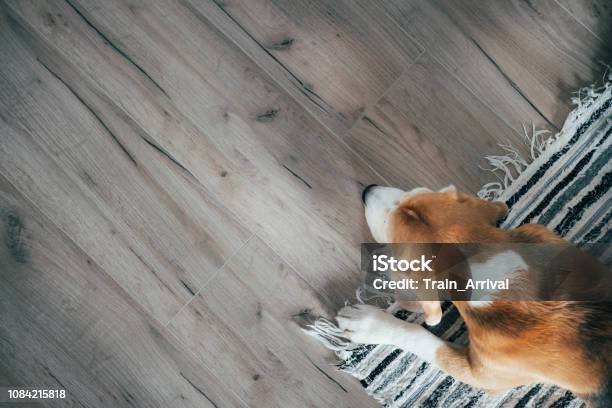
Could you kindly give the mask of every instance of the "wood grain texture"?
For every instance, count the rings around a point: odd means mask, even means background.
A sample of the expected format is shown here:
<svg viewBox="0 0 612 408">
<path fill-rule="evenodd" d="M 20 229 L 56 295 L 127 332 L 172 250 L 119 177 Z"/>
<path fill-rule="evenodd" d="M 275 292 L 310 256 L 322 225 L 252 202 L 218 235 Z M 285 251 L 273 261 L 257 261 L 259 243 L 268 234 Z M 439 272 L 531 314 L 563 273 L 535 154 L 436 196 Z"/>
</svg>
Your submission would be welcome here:
<svg viewBox="0 0 612 408">
<path fill-rule="evenodd" d="M 498 154 L 502 148 L 497 143 L 512 144 L 526 154 L 522 138 L 458 81 L 454 80 L 436 60 L 427 54 L 420 58 L 412 68 L 394 84 L 376 106 L 369 109 L 347 137 L 347 142 L 370 161 L 371 165 L 384 175 L 394 185 L 407 189 L 423 186 L 440 188 L 452 183 L 465 191 L 476 192 L 491 176 L 478 167 L 486 165 L 482 158 L 486 154 Z"/>
<path fill-rule="evenodd" d="M 352 295 L 358 274 L 359 244 L 366 236 L 359 191 L 367 184 L 382 181 L 365 163 L 319 123 L 310 117 L 254 64 L 215 30 L 184 7 L 166 2 L 150 2 L 131 9 L 117 1 L 87 7 L 95 16 L 85 16 L 91 24 L 116 36 L 105 40 L 75 11 L 64 3 L 34 2 L 28 8 L 24 2 L 11 3 L 10 12 L 32 37 L 39 56 L 51 65 L 54 60 L 67 72 L 66 81 L 76 78 L 116 105 L 116 109 L 129 118 L 186 169 L 248 228 L 255 231 L 315 285 L 324 287 L 330 270 L 336 270 L 344 280 L 343 284 L 327 288 L 335 292 L 326 294 L 345 297 Z M 50 28 L 44 24 L 44 16 L 52 11 L 66 20 L 67 24 L 59 23 Z M 114 46 L 128 53 L 133 64 L 108 45 L 108 41 L 120 41 Z M 307 261 L 311 253 L 322 254 L 321 262 L 314 263 Z M 165 92 L 160 91 L 142 72 L 146 72 Z"/>
<path fill-rule="evenodd" d="M 556 0 L 557 3 L 575 17 L 578 22 L 582 24 L 603 42 L 609 41 L 611 30 L 610 24 L 612 21 L 612 4 L 606 0 Z"/>
<path fill-rule="evenodd" d="M 262 47 L 303 84 L 304 91 L 319 99 L 325 109 L 337 112 L 345 126 L 350 127 L 370 104 L 374 104 L 387 87 L 406 69 L 422 50 L 413 40 L 405 36 L 397 24 L 378 7 L 366 7 L 354 1 L 265 1 L 233 0 L 216 3 L 220 8 Z"/>
<path fill-rule="evenodd" d="M 604 72 L 609 74 L 612 57 L 612 45 L 609 44 L 612 37 L 612 2 L 605 0 L 556 0 L 558 4 L 601 41 L 602 46 L 593 51 L 593 62 L 605 68 Z M 603 74 L 601 80 L 604 81 Z"/>
<path fill-rule="evenodd" d="M 331 317 L 337 306 L 324 298 L 294 270 L 281 259 L 260 238 L 253 238 L 240 253 L 228 262 L 204 293 L 199 294 L 168 326 L 221 377 L 231 381 L 233 390 L 250 406 L 257 407 L 285 406 L 358 407 L 378 405 L 375 401 L 364 399 L 358 383 L 336 371 L 324 358 L 316 341 L 303 334 L 292 318 L 307 310 L 313 315 L 326 315 Z"/>
<path fill-rule="evenodd" d="M 222 382 L 213 376 L 197 358 L 178 342 L 176 338 L 154 320 L 91 258 L 69 239 L 44 215 L 34 207 L 29 199 L 17 192 L 4 176 L 0 176 L 0 209 L 1 215 L 0 244 L 0 336 L 2 343 L 0 358 L 3 369 L 11 373 L 11 377 L 31 386 L 67 389 L 67 399 L 55 405 L 51 401 L 46 406 L 81 407 L 137 406 L 164 407 L 177 405 L 190 407 L 245 406 L 233 393 L 223 391 Z"/>
<path fill-rule="evenodd" d="M 233 17 L 225 11 L 223 4 L 212 1 L 195 1 L 185 0 L 184 4 L 197 16 L 208 21 L 221 32 L 230 41 L 236 45 L 263 70 L 309 113 L 329 129 L 336 134 L 343 134 L 346 130 L 345 119 L 338 112 L 331 108 L 298 77 L 277 60 L 275 56 L 261 44 L 247 31 L 234 21 Z M 286 45 L 293 45 L 290 40 Z"/>
<path fill-rule="evenodd" d="M 564 10 L 553 0 L 521 1 L 492 1 L 484 2 L 467 0 L 460 3 L 454 1 L 436 0 L 436 5 L 456 23 L 461 29 L 499 68 L 533 106 L 551 123 L 560 128 L 571 107 L 570 100 L 574 91 L 600 79 L 604 68 L 598 60 L 610 61 L 612 57 L 612 49 L 609 42 L 602 42 Z"/>
<path fill-rule="evenodd" d="M 448 71 L 446 75 L 451 76 L 461 83 L 494 112 L 511 127 L 520 133 L 524 132 L 521 124 L 531 122 L 539 128 L 556 129 L 559 124 L 550 123 L 537 106 L 533 105 L 516 85 L 487 53 L 465 32 L 457 25 L 456 21 L 430 1 L 424 0 L 398 1 L 392 0 L 382 2 L 382 6 L 395 20 L 410 38 L 413 38 L 426 49 L 430 55 Z"/>
<path fill-rule="evenodd" d="M 0 141 L 1 171 L 66 232 L 159 320 L 166 321 L 205 283 L 207 279 L 248 237 L 248 232 L 233 219 L 198 186 L 184 175 L 184 171 L 147 142 L 146 137 L 116 115 L 89 91 L 84 88 L 71 88 L 55 73 L 37 61 L 10 30 L 10 21 L 2 30 L 2 53 L 13 57 L 0 63 L 2 71 L 6 78 L 0 91 L 3 119 L 0 124 L 4 136 Z"/>
</svg>

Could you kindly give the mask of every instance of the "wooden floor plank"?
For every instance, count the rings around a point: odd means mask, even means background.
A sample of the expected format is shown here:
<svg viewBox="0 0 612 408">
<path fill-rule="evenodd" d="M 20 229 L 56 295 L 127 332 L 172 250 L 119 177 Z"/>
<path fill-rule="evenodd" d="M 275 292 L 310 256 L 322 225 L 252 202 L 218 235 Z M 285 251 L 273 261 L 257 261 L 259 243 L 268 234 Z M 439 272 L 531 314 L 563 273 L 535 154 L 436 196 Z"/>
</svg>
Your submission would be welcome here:
<svg viewBox="0 0 612 408">
<path fill-rule="evenodd" d="M 416 40 L 448 71 L 447 75 L 455 77 L 473 92 L 474 96 L 490 107 L 498 116 L 519 133 L 523 131 L 522 124 L 531 122 L 539 128 L 555 129 L 559 124 L 550 124 L 537 107 L 532 105 L 515 85 L 486 53 L 481 49 L 479 45 L 458 26 L 456 22 L 431 2 L 426 0 L 394 1 L 396 0 L 375 3 L 386 10 L 404 30 L 407 36 Z"/>
<path fill-rule="evenodd" d="M 50 402 L 45 406 L 86 407 L 125 407 L 132 406 L 165 407 L 178 405 L 188 407 L 241 406 L 243 402 L 232 393 L 224 390 L 224 385 L 206 369 L 205 365 L 179 343 L 176 338 L 153 319 L 102 269 L 59 230 L 0 174 L 0 210 L 2 227 L 0 231 L 0 308 L 1 368 L 11 373 L 11 377 L 26 386 L 67 389 L 67 400 Z"/>
<path fill-rule="evenodd" d="M 563 8 L 590 31 L 603 43 L 609 43 L 612 36 L 612 3 L 607 0 L 554 0 Z M 605 48 L 596 50 L 593 59 L 594 63 L 600 63 L 603 65 L 610 65 L 611 59 L 609 50 L 610 46 L 608 46 L 608 53 Z"/>
<path fill-rule="evenodd" d="M 605 68 L 597 60 L 601 59 L 609 61 L 612 57 L 612 48 L 609 43 L 602 42 L 565 11 L 553 0 L 541 0 L 533 2 L 517 1 L 494 1 L 482 2 L 469 0 L 459 3 L 453 1 L 437 0 L 436 5 L 453 20 L 470 39 L 498 66 L 500 70 L 547 120 L 560 128 L 572 106 L 570 101 L 574 91 L 599 80 Z"/>
<path fill-rule="evenodd" d="M 331 269 L 344 279 L 343 283 L 326 289 L 334 291 L 325 295 L 342 298 L 352 296 L 358 275 L 359 243 L 367 236 L 360 198 L 361 189 L 370 182 L 383 182 L 367 165 L 283 92 L 249 59 L 215 30 L 184 6 L 165 2 L 151 2 L 131 10 L 119 1 L 90 4 L 87 18 L 99 30 L 114 33 L 115 47 L 128 55 L 133 63 L 121 55 L 72 9 L 63 2 L 33 2 L 29 4 L 22 2 L 11 3 L 10 14 L 32 37 L 39 58 L 57 69 L 70 84 L 83 83 L 115 105 L 115 109 L 131 120 L 192 174 L 249 228 L 257 232 L 315 286 L 325 288 Z M 50 13 L 58 20 L 52 27 L 46 25 L 44 16 Z M 322 255 L 318 263 L 312 263 L 308 258 L 313 252 Z M 165 92 L 158 90 L 142 72 L 146 72 Z"/>
<path fill-rule="evenodd" d="M 0 140 L 0 170 L 101 265 L 112 273 L 118 282 L 162 322 L 169 320 L 248 237 L 249 233 L 219 206 L 188 174 L 146 141 L 135 128 L 118 116 L 91 92 L 83 88 L 69 88 L 61 78 L 37 61 L 8 28 L 12 24 L 6 23 L 0 28 L 2 39 L 1 52 L 12 57 L 0 62 L 0 70 L 3 80 L 0 90 L 0 105 L 3 113 L 0 127 L 5 136 Z"/>
<path fill-rule="evenodd" d="M 315 340 L 304 335 L 292 320 L 292 316 L 307 310 L 314 315 L 330 315 L 337 307 L 320 298 L 317 289 L 312 287 L 284 262 L 260 239 L 254 238 L 226 264 L 219 275 L 168 326 L 197 354 L 201 356 L 219 377 L 233 383 L 233 390 L 251 407 L 291 406 L 352 407 L 377 406 L 374 400 L 364 398 L 358 382 L 343 375 L 322 358 L 320 347 Z"/>
<path fill-rule="evenodd" d="M 365 8 L 357 2 L 341 0 L 293 1 L 287 0 L 271 2 L 263 0 L 245 1 L 216 2 L 217 6 L 245 31 L 279 63 L 300 80 L 306 92 L 319 99 L 326 108 L 333 110 L 339 114 L 345 126 L 350 127 L 361 115 L 364 109 L 375 102 L 384 91 L 412 62 L 422 51 L 412 39 L 406 37 L 388 15 L 376 8 Z M 209 6 L 192 4 L 207 11 L 206 16 L 212 12 Z M 232 28 L 218 24 L 219 29 L 225 33 Z M 255 56 L 258 63 L 266 57 Z M 240 39 L 240 45 L 247 39 Z"/>
<path fill-rule="evenodd" d="M 601 43 L 577 22 L 572 20 L 553 0 L 542 0 L 534 2 L 492 1 L 488 2 L 465 2 L 460 4 L 456 2 L 414 0 L 406 1 L 388 1 L 382 4 L 409 35 L 425 47 L 444 66 L 496 112 L 503 119 L 511 126 L 521 132 L 523 123 L 533 122 L 537 127 L 557 131 L 562 125 L 564 119 L 570 108 L 570 92 L 597 79 L 597 73 L 602 71 L 602 66 L 595 62 L 600 59 L 610 58 L 610 48 Z"/>
<path fill-rule="evenodd" d="M 392 185 L 407 189 L 422 186 L 440 188 L 452 183 L 464 191 L 476 192 L 486 182 L 495 180 L 492 175 L 478 167 L 486 165 L 482 157 L 487 154 L 498 154 L 502 149 L 497 143 L 511 143 L 524 154 L 528 151 L 520 136 L 453 77 L 427 53 L 418 60 L 416 64 L 394 84 L 377 105 L 366 111 L 365 115 L 348 135 L 347 142 L 368 159 L 371 165 L 388 179 Z"/>
<path fill-rule="evenodd" d="M 600 40 L 605 41 L 604 39 L 609 38 L 606 34 L 610 31 L 609 23 L 612 18 L 612 6 L 607 0 L 578 0 L 574 1 L 568 0 L 554 0 L 564 8 L 581 23 L 587 28 L 593 32 Z"/>
</svg>

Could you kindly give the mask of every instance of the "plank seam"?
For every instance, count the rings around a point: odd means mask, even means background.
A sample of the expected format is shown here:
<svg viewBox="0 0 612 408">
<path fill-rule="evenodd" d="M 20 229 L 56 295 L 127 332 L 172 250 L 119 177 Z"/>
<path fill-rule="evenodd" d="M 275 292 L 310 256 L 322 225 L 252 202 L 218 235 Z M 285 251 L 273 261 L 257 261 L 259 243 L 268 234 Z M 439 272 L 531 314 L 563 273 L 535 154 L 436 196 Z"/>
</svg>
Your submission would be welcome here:
<svg viewBox="0 0 612 408">
<path fill-rule="evenodd" d="M 554 0 L 555 3 L 576 21 L 576 22 L 582 26 L 596 38 L 603 43 L 605 42 L 602 39 L 577 17 L 569 10 L 562 4 L 557 0 Z"/>
<path fill-rule="evenodd" d="M 169 324 L 186 308 L 191 304 L 194 299 L 216 278 L 224 267 L 249 243 L 252 238 L 256 236 L 255 232 L 251 234 L 248 239 L 237 249 L 228 257 L 225 260 L 210 276 L 199 288 L 191 298 L 183 305 L 179 309 L 163 326 L 164 328 L 168 329 Z"/>
</svg>

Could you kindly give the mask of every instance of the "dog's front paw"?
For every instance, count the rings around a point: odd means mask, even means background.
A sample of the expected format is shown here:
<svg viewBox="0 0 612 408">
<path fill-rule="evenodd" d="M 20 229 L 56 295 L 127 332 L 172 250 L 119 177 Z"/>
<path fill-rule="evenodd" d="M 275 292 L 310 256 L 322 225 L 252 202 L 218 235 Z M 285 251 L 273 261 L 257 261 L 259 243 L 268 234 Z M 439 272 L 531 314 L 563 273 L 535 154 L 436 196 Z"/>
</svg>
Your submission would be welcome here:
<svg viewBox="0 0 612 408">
<path fill-rule="evenodd" d="M 340 310 L 336 318 L 340 328 L 344 331 L 343 336 L 354 342 L 370 344 L 393 344 L 402 330 L 406 329 L 407 323 L 397 318 L 381 309 L 369 305 L 360 304 L 352 306 L 346 306 Z"/>
</svg>

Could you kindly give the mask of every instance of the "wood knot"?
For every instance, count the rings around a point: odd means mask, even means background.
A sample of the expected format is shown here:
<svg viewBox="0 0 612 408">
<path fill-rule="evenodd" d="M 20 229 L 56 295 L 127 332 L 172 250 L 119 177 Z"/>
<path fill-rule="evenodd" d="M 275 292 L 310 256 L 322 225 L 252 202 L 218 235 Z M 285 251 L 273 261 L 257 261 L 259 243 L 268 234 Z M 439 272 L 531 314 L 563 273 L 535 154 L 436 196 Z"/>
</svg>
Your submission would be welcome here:
<svg viewBox="0 0 612 408">
<path fill-rule="evenodd" d="M 269 44 L 266 48 L 277 51 L 285 51 L 289 50 L 295 41 L 294 39 L 290 38 L 286 38 L 282 40 L 281 41 Z"/>
<path fill-rule="evenodd" d="M 278 109 L 269 109 L 265 111 L 256 115 L 256 121 L 265 123 L 266 122 L 270 122 L 274 120 L 277 115 L 279 111 Z"/>
<path fill-rule="evenodd" d="M 28 256 L 28 250 L 25 241 L 24 227 L 20 218 L 12 213 L 8 213 L 3 216 L 3 218 L 5 229 L 5 244 L 12 258 L 19 263 L 26 263 Z"/>
<path fill-rule="evenodd" d="M 262 317 L 263 311 L 263 307 L 261 303 L 259 302 L 257 302 L 255 309 L 255 314 L 258 319 L 261 319 Z"/>
<path fill-rule="evenodd" d="M 44 20 L 46 25 L 50 27 L 52 27 L 56 25 L 57 24 L 55 19 L 53 15 L 50 13 L 46 13 L 44 16 Z"/>
</svg>

